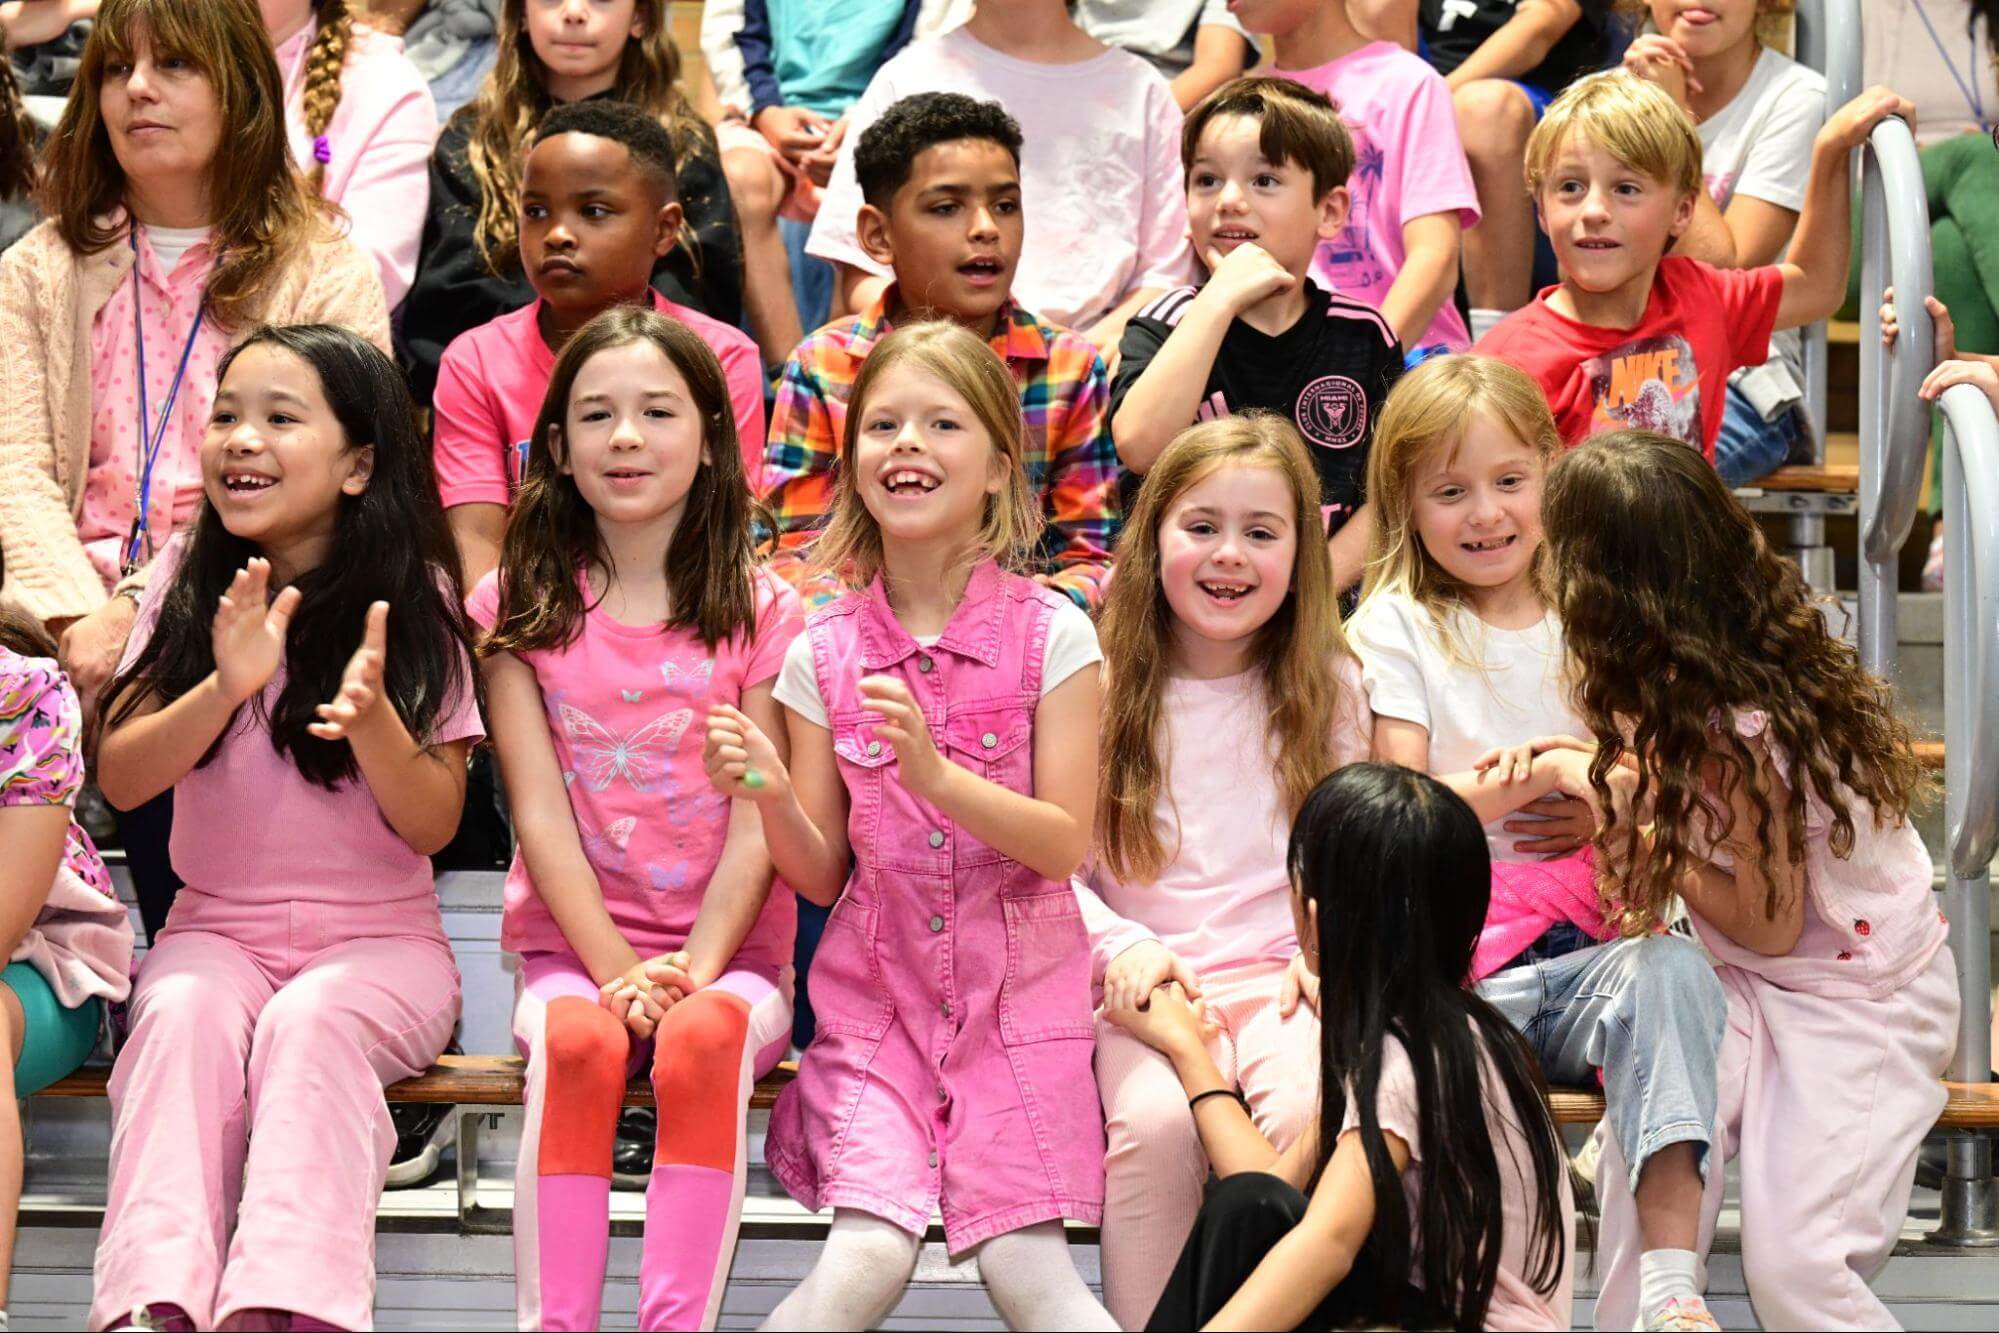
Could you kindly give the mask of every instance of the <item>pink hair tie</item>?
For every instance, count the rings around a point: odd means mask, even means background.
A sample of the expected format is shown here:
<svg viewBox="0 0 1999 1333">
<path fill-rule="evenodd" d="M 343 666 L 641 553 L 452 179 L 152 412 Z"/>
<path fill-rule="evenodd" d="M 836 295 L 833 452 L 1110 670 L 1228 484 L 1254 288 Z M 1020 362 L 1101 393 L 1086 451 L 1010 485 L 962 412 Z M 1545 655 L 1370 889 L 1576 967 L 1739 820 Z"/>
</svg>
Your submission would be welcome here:
<svg viewBox="0 0 1999 1333">
<path fill-rule="evenodd" d="M 330 163 L 332 153 L 328 136 L 320 135 L 313 141 L 312 155 L 317 162 L 322 165 Z"/>
</svg>

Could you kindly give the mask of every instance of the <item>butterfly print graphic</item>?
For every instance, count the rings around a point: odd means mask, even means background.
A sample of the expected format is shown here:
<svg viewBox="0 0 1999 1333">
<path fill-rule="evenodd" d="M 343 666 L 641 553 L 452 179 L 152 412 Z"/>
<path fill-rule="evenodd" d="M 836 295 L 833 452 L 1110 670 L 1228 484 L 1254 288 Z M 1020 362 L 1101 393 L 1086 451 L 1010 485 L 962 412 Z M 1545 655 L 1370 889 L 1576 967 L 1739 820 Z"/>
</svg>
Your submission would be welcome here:
<svg viewBox="0 0 1999 1333">
<path fill-rule="evenodd" d="M 664 773 L 667 757 L 679 745 L 693 718 L 692 709 L 680 709 L 664 715 L 626 735 L 617 734 L 574 706 L 566 703 L 559 708 L 565 734 L 572 742 L 577 762 L 576 771 L 591 791 L 604 792 L 616 778 L 623 778 L 637 793 L 651 792 Z"/>
<path fill-rule="evenodd" d="M 647 868 L 651 886 L 655 891 L 666 892 L 684 890 L 688 884 L 688 867 L 686 862 L 680 862 L 670 867 L 663 867 L 657 864 L 649 864 Z"/>
<path fill-rule="evenodd" d="M 694 669 L 685 669 L 678 663 L 669 661 L 661 665 L 660 672 L 667 689 L 689 694 L 707 690 L 712 684 L 715 664 L 713 658 L 704 660 Z"/>
<path fill-rule="evenodd" d="M 627 816 L 615 821 L 599 833 L 582 833 L 582 842 L 586 857 L 594 864 L 614 871 L 623 869 L 629 842 L 638 822 L 636 816 Z"/>
</svg>

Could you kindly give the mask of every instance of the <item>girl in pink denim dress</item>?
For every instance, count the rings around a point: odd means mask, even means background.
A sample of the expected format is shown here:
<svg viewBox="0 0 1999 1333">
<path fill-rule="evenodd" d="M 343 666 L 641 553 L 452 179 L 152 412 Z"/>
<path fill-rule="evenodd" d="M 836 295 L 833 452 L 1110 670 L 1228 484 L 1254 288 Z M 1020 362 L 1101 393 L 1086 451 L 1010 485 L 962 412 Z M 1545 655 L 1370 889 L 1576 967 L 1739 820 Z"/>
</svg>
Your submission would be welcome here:
<svg viewBox="0 0 1999 1333">
<path fill-rule="evenodd" d="M 773 1114 L 764 1152 L 774 1175 L 807 1207 L 836 1209 L 828 1240 L 814 1271 L 772 1314 L 766 1328 L 871 1328 L 893 1307 L 911 1275 L 932 1216 L 941 1212 L 949 1252 L 974 1256 L 996 1307 L 1011 1328 L 1116 1328 L 1070 1260 L 1061 1220 L 1101 1221 L 1105 1137 L 1094 1083 L 1089 943 L 1069 880 L 1089 848 L 1095 799 L 1099 653 L 1088 617 L 1069 599 L 1005 569 L 1040 529 L 1021 464 L 1019 395 L 1004 365 L 976 335 L 951 323 L 903 326 L 874 349 L 855 384 L 832 515 L 814 558 L 859 588 L 812 616 L 788 652 L 774 695 L 786 707 L 788 738 L 773 738 L 726 705 L 709 713 L 707 771 L 721 791 L 758 801 L 770 853 L 783 880 L 815 902 L 836 904 L 808 979 L 819 1032 Z"/>
<path fill-rule="evenodd" d="M 1718 1060 L 1718 1124 L 1712 1148 L 1739 1166 L 1743 1274 L 1763 1327 L 1886 1329 L 1898 1324 L 1869 1285 L 1902 1233 L 1920 1144 L 1946 1103 L 1940 1080 L 1954 1045 L 1960 997 L 1926 851 L 1907 815 L 1924 779 L 1889 687 L 1863 670 L 1851 648 L 1832 637 L 1793 567 L 1771 549 L 1711 466 L 1677 440 L 1620 430 L 1576 449 L 1553 468 L 1542 512 L 1579 711 L 1613 764 L 1631 754 L 1641 771 L 1637 816 L 1610 803 L 1598 855 L 1620 869 L 1614 914 L 1627 933 L 1647 928 L 1676 894 L 1715 962 L 1728 1020 Z M 1607 1244 L 1596 1326 L 1631 1327 L 1640 1291 L 1634 1245 Z M 1635 1240 L 1634 1204 L 1614 1136 L 1598 1171 L 1605 1239 Z M 1722 1199 L 1723 1171 L 1708 1170 L 1696 1251 L 1703 1260 Z"/>
</svg>

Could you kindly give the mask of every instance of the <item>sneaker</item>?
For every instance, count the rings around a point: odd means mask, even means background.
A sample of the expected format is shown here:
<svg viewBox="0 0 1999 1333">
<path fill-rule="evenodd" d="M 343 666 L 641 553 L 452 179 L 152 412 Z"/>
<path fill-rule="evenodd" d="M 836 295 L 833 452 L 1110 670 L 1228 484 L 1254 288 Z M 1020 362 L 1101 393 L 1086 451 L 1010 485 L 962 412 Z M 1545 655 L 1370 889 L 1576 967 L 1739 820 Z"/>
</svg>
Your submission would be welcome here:
<svg viewBox="0 0 1999 1333">
<path fill-rule="evenodd" d="M 443 1150 L 454 1142 L 457 1125 L 456 1106 L 444 1104 L 397 1104 L 389 1108 L 397 1133 L 397 1143 L 385 1183 L 387 1189 L 410 1188 L 425 1184 L 435 1176 L 441 1164 Z"/>
<path fill-rule="evenodd" d="M 1688 1299 L 1672 1298 L 1651 1319 L 1639 1326 L 1647 1333 L 1662 1331 L 1666 1333 L 1720 1333 L 1720 1326 L 1701 1298 Z"/>
<path fill-rule="evenodd" d="M 1935 526 L 1932 538 L 1921 574 L 1921 590 L 1925 592 L 1939 592 L 1943 590 L 1945 546 L 1943 523 L 1939 521 Z"/>
<path fill-rule="evenodd" d="M 195 1326 L 190 1316 L 179 1306 L 166 1303 L 155 1303 L 133 1309 L 127 1321 L 113 1326 L 110 1333 L 194 1333 Z"/>
<path fill-rule="evenodd" d="M 628 1189 L 645 1189 L 649 1183 L 654 1164 L 654 1155 L 657 1133 L 657 1117 L 654 1109 L 647 1107 L 628 1107 L 621 1111 L 617 1124 L 613 1158 L 613 1182 L 615 1186 Z"/>
</svg>

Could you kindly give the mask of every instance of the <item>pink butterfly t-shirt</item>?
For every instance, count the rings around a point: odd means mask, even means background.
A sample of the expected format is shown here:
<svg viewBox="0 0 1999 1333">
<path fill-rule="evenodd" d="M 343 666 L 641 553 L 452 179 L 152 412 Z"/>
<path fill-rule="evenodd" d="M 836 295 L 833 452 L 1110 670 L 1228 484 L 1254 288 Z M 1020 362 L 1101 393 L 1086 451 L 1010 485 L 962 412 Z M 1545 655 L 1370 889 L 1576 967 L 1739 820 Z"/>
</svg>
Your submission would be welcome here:
<svg viewBox="0 0 1999 1333">
<path fill-rule="evenodd" d="M 622 624 L 597 607 L 587 611 L 579 636 L 565 647 L 518 654 L 536 676 L 579 836 L 612 920 L 635 950 L 648 957 L 683 947 L 722 852 L 730 818 L 730 801 L 710 785 L 702 761 L 705 716 L 712 702 L 739 703 L 746 690 L 774 680 L 803 621 L 797 593 L 761 569 L 755 575 L 756 630 L 746 643 L 741 635 L 709 651 L 695 631 Z M 518 848 L 505 883 L 501 946 L 514 952 L 574 951 L 539 896 Z M 777 883 L 734 961 L 780 969 L 791 962 L 796 916 L 795 897 Z M 498 619 L 498 572 L 481 580 L 466 602 L 470 617 L 486 630 Z"/>
</svg>

